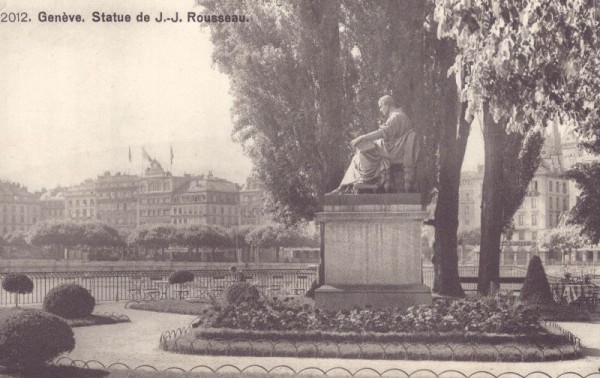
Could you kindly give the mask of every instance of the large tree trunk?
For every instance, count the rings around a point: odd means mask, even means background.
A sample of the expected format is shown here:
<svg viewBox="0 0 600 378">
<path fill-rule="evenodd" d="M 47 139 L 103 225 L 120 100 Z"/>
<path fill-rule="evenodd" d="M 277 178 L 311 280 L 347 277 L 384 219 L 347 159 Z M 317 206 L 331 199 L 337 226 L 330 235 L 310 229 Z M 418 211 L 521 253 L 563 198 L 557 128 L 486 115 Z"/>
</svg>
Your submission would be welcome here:
<svg viewBox="0 0 600 378">
<path fill-rule="evenodd" d="M 458 266 L 457 243 L 459 192 L 461 170 L 470 129 L 470 123 L 465 120 L 466 103 L 459 103 L 455 78 L 445 79 L 439 84 L 446 100 L 444 104 L 445 120 L 447 120 L 441 127 L 439 150 L 439 162 L 440 166 L 438 188 L 438 197 L 435 212 L 435 235 L 433 265 L 434 263 L 434 282 L 433 291 L 438 294 L 457 297 L 464 297 L 464 292 L 459 281 Z M 441 66 L 441 72 L 446 72 L 454 62 L 455 50 L 453 41 L 443 40 L 438 46 L 438 56 Z"/>
<path fill-rule="evenodd" d="M 316 79 L 319 86 L 317 102 L 319 106 L 316 110 L 319 116 L 319 149 L 321 154 L 323 167 L 321 185 L 319 189 L 321 195 L 336 188 L 341 181 L 345 168 L 341 158 L 344 145 L 340 141 L 340 137 L 343 133 L 343 109 L 342 105 L 343 93 L 343 83 L 340 62 L 341 51 L 339 29 L 340 2 L 334 1 L 311 0 L 301 2 L 299 6 L 304 7 L 302 14 L 309 19 L 315 26 L 316 46 L 318 53 L 315 57 L 316 63 Z"/>
<path fill-rule="evenodd" d="M 499 284 L 500 248 L 501 235 L 503 226 L 503 194 L 502 190 L 504 173 L 503 172 L 504 149 L 506 136 L 504 121 L 495 122 L 490 112 L 488 103 L 483 103 L 483 132 L 485 152 L 484 169 L 484 178 L 482 192 L 481 235 L 479 267 L 479 276 L 477 289 L 480 294 L 488 295 L 491 283 Z"/>
</svg>

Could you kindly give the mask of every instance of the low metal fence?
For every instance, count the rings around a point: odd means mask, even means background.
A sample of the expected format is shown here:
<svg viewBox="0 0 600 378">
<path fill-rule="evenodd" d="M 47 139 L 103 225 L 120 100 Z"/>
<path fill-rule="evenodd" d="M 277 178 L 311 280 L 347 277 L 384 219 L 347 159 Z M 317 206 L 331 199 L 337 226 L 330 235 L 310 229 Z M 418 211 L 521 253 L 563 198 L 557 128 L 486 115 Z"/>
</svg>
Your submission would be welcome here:
<svg viewBox="0 0 600 378">
<path fill-rule="evenodd" d="M 193 282 L 185 285 L 169 285 L 168 279 L 173 270 L 103 272 L 99 271 L 89 272 L 58 272 L 54 273 L 24 272 L 34 283 L 33 293 L 19 295 L 19 304 L 35 304 L 42 303 L 47 293 L 55 287 L 65 283 L 76 283 L 88 289 L 97 302 L 142 299 L 198 297 L 210 292 L 215 293 L 223 292 L 228 286 L 235 282 L 235 277 L 227 270 L 211 269 L 213 270 L 191 270 L 195 277 Z M 306 292 L 311 286 L 317 275 L 317 269 L 269 269 L 243 270 L 246 280 L 272 295 L 300 295 Z M 14 295 L 0 288 L 0 305 L 14 305 Z M 7 273 L 0 273 L 1 281 Z"/>
<path fill-rule="evenodd" d="M 509 265 L 505 266 L 500 266 L 500 277 L 525 277 L 527 271 L 526 267 Z M 459 277 L 478 277 L 479 266 L 459 266 L 458 269 Z M 429 287 L 433 287 L 434 275 L 434 270 L 433 266 L 423 266 L 422 275 L 423 273 L 423 283 Z M 521 290 L 522 284 L 518 283 L 508 283 L 506 284 L 501 284 L 501 289 L 510 291 Z M 468 291 L 477 291 L 477 283 L 462 283 L 463 290 Z"/>
<path fill-rule="evenodd" d="M 197 337 L 183 338 L 193 330 L 192 325 L 163 332 L 160 337 L 159 348 L 169 352 L 200 355 L 220 355 L 266 357 L 338 358 L 396 360 L 426 360 L 508 362 L 559 361 L 576 359 L 582 357 L 582 347 L 580 339 L 554 322 L 542 322 L 550 332 L 562 335 L 568 339 L 568 344 L 554 345 L 537 340 L 535 336 L 531 337 L 529 345 L 499 345 L 463 342 L 421 342 L 417 341 L 381 343 L 374 341 L 356 343 L 327 341 L 295 341 L 239 338 L 229 339 L 218 338 L 208 339 Z"/>
<path fill-rule="evenodd" d="M 600 372 L 594 371 L 586 374 L 572 371 L 567 371 L 548 373 L 541 371 L 533 371 L 525 373 L 521 373 L 514 371 L 499 371 L 495 369 L 486 370 L 482 369 L 469 373 L 459 371 L 454 368 L 446 370 L 436 371 L 429 369 L 408 370 L 399 367 L 380 370 L 367 366 L 355 369 L 340 366 L 329 368 L 324 368 L 315 366 L 296 368 L 283 364 L 270 367 L 266 367 L 256 363 L 244 367 L 240 367 L 233 364 L 228 364 L 216 366 L 198 365 L 188 369 L 177 367 L 171 367 L 160 369 L 154 366 L 146 364 L 133 367 L 121 362 L 107 364 L 94 360 L 87 361 L 71 359 L 67 357 L 60 357 L 52 363 L 58 366 L 70 366 L 91 369 L 148 371 L 180 373 L 237 374 L 241 376 L 256 375 L 268 375 L 281 376 L 285 375 L 296 376 L 317 376 L 374 377 L 423 378 L 446 378 L 450 377 L 463 378 L 498 378 L 510 377 L 529 378 L 533 377 L 540 378 L 573 377 L 584 378 L 600 378 Z"/>
</svg>

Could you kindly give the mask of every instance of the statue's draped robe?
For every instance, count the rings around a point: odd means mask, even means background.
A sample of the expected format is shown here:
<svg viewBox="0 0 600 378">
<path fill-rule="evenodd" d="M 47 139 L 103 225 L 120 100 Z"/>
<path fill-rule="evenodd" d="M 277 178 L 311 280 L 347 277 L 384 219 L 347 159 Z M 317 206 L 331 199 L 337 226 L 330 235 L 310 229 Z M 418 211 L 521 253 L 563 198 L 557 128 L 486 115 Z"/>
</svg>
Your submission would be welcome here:
<svg viewBox="0 0 600 378">
<path fill-rule="evenodd" d="M 360 183 L 383 185 L 386 173 L 390 168 L 390 164 L 403 164 L 405 170 L 412 170 L 414 164 L 413 159 L 413 147 L 416 134 L 413 129 L 412 123 L 406 114 L 400 109 L 396 109 L 389 116 L 386 122 L 380 128 L 383 132 L 383 138 L 368 143 L 369 147 L 363 148 L 359 145 L 355 154 L 348 168 L 339 187 L 344 187 Z"/>
</svg>

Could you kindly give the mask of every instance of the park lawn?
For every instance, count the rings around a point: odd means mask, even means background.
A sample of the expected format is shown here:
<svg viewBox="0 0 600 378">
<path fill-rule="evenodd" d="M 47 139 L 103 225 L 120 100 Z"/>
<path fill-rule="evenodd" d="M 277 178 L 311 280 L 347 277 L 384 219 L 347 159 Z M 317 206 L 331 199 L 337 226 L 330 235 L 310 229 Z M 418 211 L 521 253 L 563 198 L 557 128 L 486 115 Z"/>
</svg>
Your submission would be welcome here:
<svg viewBox="0 0 600 378">
<path fill-rule="evenodd" d="M 169 313 L 189 315 L 196 315 L 200 316 L 206 313 L 206 311 L 212 308 L 212 304 L 205 302 L 190 302 L 186 300 L 170 299 L 162 299 L 164 300 L 147 301 L 135 302 L 137 301 L 130 302 L 126 304 L 126 308 L 131 309 Z"/>
</svg>

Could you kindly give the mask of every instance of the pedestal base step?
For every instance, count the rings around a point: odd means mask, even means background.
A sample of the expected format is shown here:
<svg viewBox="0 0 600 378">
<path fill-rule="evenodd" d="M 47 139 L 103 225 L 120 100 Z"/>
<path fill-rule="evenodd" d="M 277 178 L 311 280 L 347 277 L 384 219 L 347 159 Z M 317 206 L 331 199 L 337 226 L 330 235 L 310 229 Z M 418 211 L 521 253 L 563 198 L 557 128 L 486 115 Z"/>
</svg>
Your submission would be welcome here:
<svg viewBox="0 0 600 378">
<path fill-rule="evenodd" d="M 338 311 L 336 310 L 351 309 L 357 307 L 364 308 L 367 306 L 374 308 L 400 308 L 404 310 L 411 306 L 423 304 L 429 304 L 433 301 L 430 288 L 422 284 L 398 285 L 331 285 L 324 285 L 315 291 L 315 306 L 320 309 Z"/>
</svg>

